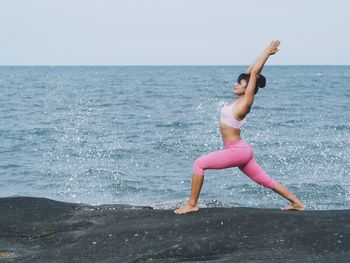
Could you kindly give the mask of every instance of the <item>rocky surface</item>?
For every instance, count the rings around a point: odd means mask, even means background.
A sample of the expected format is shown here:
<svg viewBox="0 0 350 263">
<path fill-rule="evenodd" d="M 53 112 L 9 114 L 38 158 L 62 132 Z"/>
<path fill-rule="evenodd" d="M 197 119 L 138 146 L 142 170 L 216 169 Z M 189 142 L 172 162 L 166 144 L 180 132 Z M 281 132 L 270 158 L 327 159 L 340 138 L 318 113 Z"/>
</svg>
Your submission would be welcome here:
<svg viewBox="0 0 350 263">
<path fill-rule="evenodd" d="M 0 262 L 48 262 L 52 263 L 67 262 L 208 262 L 350 262 L 350 210 L 325 211 L 286 212 L 275 209 L 235 208 L 214 208 L 202 209 L 198 212 L 182 215 L 176 215 L 170 210 L 156 210 L 149 207 L 136 207 L 125 205 L 105 205 L 97 206 L 60 202 L 44 198 L 24 197 L 12 197 L 8 198 L 0 198 Z"/>
</svg>

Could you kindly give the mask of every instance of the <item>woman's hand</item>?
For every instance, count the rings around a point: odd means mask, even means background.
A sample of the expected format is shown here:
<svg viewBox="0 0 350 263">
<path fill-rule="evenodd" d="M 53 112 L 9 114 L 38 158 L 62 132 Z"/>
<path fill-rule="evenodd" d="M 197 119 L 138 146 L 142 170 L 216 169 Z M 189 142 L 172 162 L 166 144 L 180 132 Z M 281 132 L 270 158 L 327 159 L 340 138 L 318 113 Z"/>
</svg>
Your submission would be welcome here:
<svg viewBox="0 0 350 263">
<path fill-rule="evenodd" d="M 279 40 L 275 40 L 271 42 L 268 46 L 265 51 L 268 52 L 269 55 L 274 55 L 279 50 L 278 48 L 281 42 Z"/>
</svg>

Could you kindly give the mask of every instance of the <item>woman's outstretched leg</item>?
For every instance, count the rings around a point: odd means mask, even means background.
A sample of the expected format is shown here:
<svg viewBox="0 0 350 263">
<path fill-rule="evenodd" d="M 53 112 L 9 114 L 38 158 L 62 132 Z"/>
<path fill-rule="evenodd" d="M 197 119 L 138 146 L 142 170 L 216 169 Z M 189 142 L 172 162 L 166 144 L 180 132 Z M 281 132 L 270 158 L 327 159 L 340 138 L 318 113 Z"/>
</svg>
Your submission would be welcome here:
<svg viewBox="0 0 350 263">
<path fill-rule="evenodd" d="M 240 170 L 257 183 L 274 191 L 291 202 L 292 204 L 282 209 L 285 210 L 296 210 L 301 211 L 305 209 L 305 208 L 301 201 L 294 196 L 285 186 L 275 181 L 267 175 L 264 171 L 256 162 L 253 157 L 249 162 L 244 165 L 239 166 Z"/>
<path fill-rule="evenodd" d="M 189 212 L 197 211 L 199 210 L 198 203 L 199 195 L 203 184 L 204 178 L 204 176 L 203 175 L 199 175 L 193 174 L 192 181 L 191 194 L 189 199 L 186 204 L 182 207 L 174 211 L 177 214 L 181 214 Z"/>
</svg>

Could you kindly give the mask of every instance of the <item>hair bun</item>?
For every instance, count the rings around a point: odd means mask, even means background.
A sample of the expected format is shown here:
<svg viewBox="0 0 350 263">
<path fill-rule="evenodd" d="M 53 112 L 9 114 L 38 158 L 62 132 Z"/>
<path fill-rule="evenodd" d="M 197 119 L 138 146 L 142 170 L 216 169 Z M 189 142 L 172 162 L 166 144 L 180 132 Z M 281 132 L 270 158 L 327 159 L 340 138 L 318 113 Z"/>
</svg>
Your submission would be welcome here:
<svg viewBox="0 0 350 263">
<path fill-rule="evenodd" d="M 257 86 L 260 88 L 264 88 L 266 84 L 266 78 L 262 75 L 260 73 L 257 79 Z"/>
</svg>

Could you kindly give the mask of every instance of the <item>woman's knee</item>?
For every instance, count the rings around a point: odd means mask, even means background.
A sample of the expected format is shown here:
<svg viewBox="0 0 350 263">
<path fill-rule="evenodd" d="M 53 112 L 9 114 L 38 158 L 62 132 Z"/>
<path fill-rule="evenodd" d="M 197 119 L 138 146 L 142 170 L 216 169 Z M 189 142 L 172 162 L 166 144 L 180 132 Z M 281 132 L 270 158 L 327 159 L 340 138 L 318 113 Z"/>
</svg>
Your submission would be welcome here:
<svg viewBox="0 0 350 263">
<path fill-rule="evenodd" d="M 205 167 L 203 160 L 203 159 L 204 158 L 201 157 L 197 158 L 194 162 L 194 166 L 193 173 L 197 175 L 204 175 L 204 171 Z"/>
</svg>

